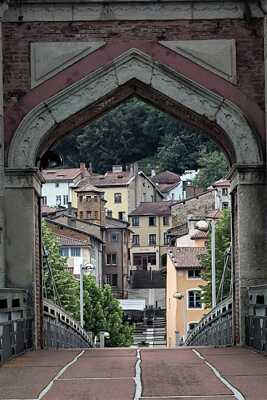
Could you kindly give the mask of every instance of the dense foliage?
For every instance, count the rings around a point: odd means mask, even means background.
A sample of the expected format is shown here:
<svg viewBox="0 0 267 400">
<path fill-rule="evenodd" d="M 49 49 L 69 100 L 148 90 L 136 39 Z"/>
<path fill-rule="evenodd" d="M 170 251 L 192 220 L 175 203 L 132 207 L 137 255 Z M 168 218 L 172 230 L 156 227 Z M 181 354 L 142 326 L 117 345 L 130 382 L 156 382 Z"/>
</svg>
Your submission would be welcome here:
<svg viewBox="0 0 267 400">
<path fill-rule="evenodd" d="M 56 150 L 63 154 L 65 166 L 78 166 L 81 161 L 92 164 L 95 172 L 103 173 L 111 169 L 112 165 L 117 164 L 123 165 L 138 161 L 144 170 L 149 174 L 151 167 L 158 167 L 160 171 L 167 169 L 180 173 L 187 169 L 194 169 L 198 167 L 198 159 L 200 151 L 205 148 L 209 151 L 217 150 L 215 144 L 204 136 L 199 130 L 173 118 L 136 98 L 122 104 L 87 126 L 74 132 L 56 146 Z"/>
<path fill-rule="evenodd" d="M 84 315 L 85 327 L 88 331 L 92 331 L 97 336 L 101 330 L 110 332 L 110 346 L 129 346 L 133 343 L 132 328 L 128 324 L 123 322 L 123 312 L 118 301 L 112 297 L 111 287 L 107 285 L 103 288 L 97 287 L 94 277 L 89 276 L 84 276 Z M 56 235 L 50 230 L 45 221 L 42 222 L 42 235 L 44 247 L 48 255 L 47 260 L 44 265 L 43 280 L 44 278 L 44 293 L 45 297 L 60 305 L 75 318 L 79 320 L 79 281 L 70 273 L 66 271 L 67 262 L 65 257 L 62 257 L 59 252 L 59 244 Z"/>
<path fill-rule="evenodd" d="M 195 181 L 195 185 L 201 187 L 206 188 L 221 178 L 226 176 L 229 168 L 228 162 L 222 152 L 216 151 L 208 152 L 206 148 L 199 154 L 198 160 L 199 172 Z"/>
<path fill-rule="evenodd" d="M 117 299 L 113 298 L 111 288 L 108 284 L 101 288 L 97 287 L 94 278 L 91 276 L 86 276 L 84 280 L 85 302 L 84 313 L 85 329 L 92 331 L 96 335 L 98 335 L 100 331 L 107 331 L 110 335 L 110 339 L 107 343 L 108 345 L 113 347 L 124 346 L 129 346 L 133 344 L 133 328 L 129 326 L 126 322 L 123 322 L 123 312 Z"/>
<path fill-rule="evenodd" d="M 218 293 L 221 281 L 226 257 L 225 257 L 227 249 L 229 248 L 231 242 L 230 221 L 230 212 L 228 209 L 223 211 L 223 215 L 221 219 L 216 223 L 216 234 L 215 238 L 216 248 L 215 252 L 216 258 L 216 291 L 218 300 L 221 300 L 221 293 L 222 292 Z M 207 252 L 207 254 L 200 256 L 200 263 L 203 268 L 202 278 L 207 281 L 206 285 L 202 287 L 203 293 L 202 297 L 203 301 L 207 307 L 211 307 L 212 302 L 211 269 L 211 233 L 209 233 Z M 229 264 L 224 278 L 223 291 L 223 298 L 229 297 L 231 281 L 231 276 L 230 259 Z"/>
</svg>

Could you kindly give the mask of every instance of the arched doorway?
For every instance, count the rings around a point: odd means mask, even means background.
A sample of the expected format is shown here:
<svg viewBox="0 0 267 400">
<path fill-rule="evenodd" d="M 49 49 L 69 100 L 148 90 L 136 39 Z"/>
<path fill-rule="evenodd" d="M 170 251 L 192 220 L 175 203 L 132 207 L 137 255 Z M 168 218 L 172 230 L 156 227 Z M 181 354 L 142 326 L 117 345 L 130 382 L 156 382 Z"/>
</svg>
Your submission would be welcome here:
<svg viewBox="0 0 267 400">
<path fill-rule="evenodd" d="M 196 73 L 194 81 L 192 71 L 186 76 L 185 70 L 180 72 L 179 56 L 174 59 L 172 67 L 166 56 L 166 64 L 143 51 L 131 48 L 101 67 L 87 74 L 80 79 L 45 99 L 25 102 L 26 111 L 10 142 L 7 155 L 6 183 L 6 199 L 7 241 L 6 252 L 7 268 L 6 273 L 8 286 L 31 288 L 36 314 L 36 328 L 38 336 L 38 320 L 40 316 L 41 287 L 39 209 L 39 201 L 41 181 L 38 171 L 38 163 L 41 156 L 52 144 L 75 128 L 84 124 L 133 95 L 152 103 L 161 109 L 173 115 L 205 130 L 221 147 L 227 156 L 232 167 L 232 173 L 233 245 L 235 324 L 235 340 L 241 344 L 244 340 L 244 319 L 247 301 L 247 287 L 262 282 L 267 276 L 265 265 L 265 251 L 266 241 L 262 234 L 265 230 L 264 210 L 265 190 L 264 156 L 262 114 L 250 109 L 248 104 L 229 83 L 223 85 L 224 93 L 218 94 L 215 89 L 217 80 L 223 80 L 200 67 L 196 68 L 202 77 L 206 74 L 214 77 L 213 87 L 204 78 L 200 84 Z M 14 248 L 20 263 L 13 259 Z M 16 206 L 14 200 L 14 194 L 16 198 Z"/>
</svg>

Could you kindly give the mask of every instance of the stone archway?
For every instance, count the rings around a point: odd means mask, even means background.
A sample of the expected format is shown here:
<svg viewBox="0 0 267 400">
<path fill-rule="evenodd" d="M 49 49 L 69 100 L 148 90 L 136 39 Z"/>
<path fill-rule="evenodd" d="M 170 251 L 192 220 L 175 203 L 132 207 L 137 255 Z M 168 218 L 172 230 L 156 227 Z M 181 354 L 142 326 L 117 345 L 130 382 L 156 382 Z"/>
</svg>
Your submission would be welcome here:
<svg viewBox="0 0 267 400">
<path fill-rule="evenodd" d="M 21 168 L 35 168 L 41 144 L 49 140 L 55 127 L 86 108 L 92 105 L 109 94 L 117 90 L 128 82 L 134 79 L 144 84 L 192 112 L 215 123 L 222 131 L 223 142 L 230 144 L 232 152 L 230 159 L 231 163 L 251 165 L 259 165 L 263 163 L 262 147 L 259 142 L 259 138 L 254 127 L 250 125 L 240 109 L 225 98 L 208 90 L 168 67 L 157 62 L 151 57 L 137 49 L 131 49 L 115 59 L 112 63 L 101 68 L 90 74 L 85 78 L 68 87 L 46 101 L 42 102 L 25 116 L 14 135 L 8 151 L 8 168 L 14 169 Z"/>
<path fill-rule="evenodd" d="M 264 216 L 265 195 L 264 148 L 255 124 L 246 117 L 238 106 L 222 96 L 204 87 L 164 64 L 157 61 L 149 55 L 139 50 L 132 48 L 113 60 L 110 64 L 105 65 L 35 106 L 24 118 L 16 130 L 8 149 L 6 177 L 6 197 L 7 237 L 12 237 L 12 242 L 7 240 L 6 256 L 7 262 L 7 281 L 10 286 L 20 286 L 33 289 L 37 318 L 40 313 L 38 306 L 41 297 L 40 252 L 40 240 L 38 221 L 38 196 L 40 192 L 40 181 L 38 174 L 37 161 L 39 157 L 53 142 L 66 133 L 65 121 L 72 121 L 74 127 L 76 117 L 79 124 L 86 122 L 90 110 L 95 117 L 116 103 L 116 93 L 122 102 L 124 88 L 128 88 L 125 92 L 125 98 L 135 94 L 145 97 L 156 105 L 160 96 L 168 100 L 167 112 L 170 105 L 177 108 L 173 113 L 181 116 L 197 125 L 207 126 L 211 137 L 221 146 L 227 155 L 233 168 L 232 173 L 233 178 L 232 191 L 234 215 L 233 222 L 234 245 L 235 303 L 235 333 L 236 341 L 242 343 L 244 339 L 244 317 L 247 307 L 246 290 L 249 285 L 260 283 L 264 277 L 267 282 L 267 272 L 265 268 L 265 253 L 266 241 L 261 232 L 266 232 Z M 15 247 L 21 261 L 21 271 L 13 257 Z M 19 204 L 14 202 L 14 193 L 19 200 Z M 99 104 L 103 105 L 97 111 Z"/>
</svg>

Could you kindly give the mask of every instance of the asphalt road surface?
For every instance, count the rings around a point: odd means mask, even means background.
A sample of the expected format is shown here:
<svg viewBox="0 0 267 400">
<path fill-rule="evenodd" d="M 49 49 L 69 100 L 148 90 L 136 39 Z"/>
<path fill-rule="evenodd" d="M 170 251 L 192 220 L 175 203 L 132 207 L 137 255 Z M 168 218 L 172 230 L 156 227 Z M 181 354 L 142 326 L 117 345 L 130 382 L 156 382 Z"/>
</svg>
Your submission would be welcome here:
<svg viewBox="0 0 267 400">
<path fill-rule="evenodd" d="M 249 349 L 239 348 L 180 348 L 176 349 L 102 349 L 45 351 L 27 353 L 8 362 L 0 368 L 0 400 L 121 400 L 167 400 L 171 399 L 190 400 L 267 400 L 267 358 Z"/>
</svg>

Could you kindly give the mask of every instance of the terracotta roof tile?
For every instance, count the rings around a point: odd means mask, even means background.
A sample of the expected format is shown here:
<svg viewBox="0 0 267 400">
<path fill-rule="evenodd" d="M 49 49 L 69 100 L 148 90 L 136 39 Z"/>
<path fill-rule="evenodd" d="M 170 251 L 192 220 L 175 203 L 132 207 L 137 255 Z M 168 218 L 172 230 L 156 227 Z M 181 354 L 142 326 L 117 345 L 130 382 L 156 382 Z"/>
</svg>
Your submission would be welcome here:
<svg viewBox="0 0 267 400">
<path fill-rule="evenodd" d="M 158 202 L 143 202 L 133 211 L 128 215 L 133 216 L 135 215 L 140 216 L 144 215 L 151 216 L 155 215 L 160 216 L 164 216 L 171 215 L 171 209 L 170 207 L 172 203 L 171 201 L 162 201 Z"/>
<path fill-rule="evenodd" d="M 192 240 L 199 239 L 207 239 L 208 237 L 208 232 L 201 231 L 197 229 L 191 234 L 193 235 L 190 235 L 190 237 Z"/>
<path fill-rule="evenodd" d="M 152 177 L 151 176 L 151 180 L 155 183 L 162 184 L 172 184 L 180 182 L 180 176 L 170 171 L 166 170 Z"/>
<path fill-rule="evenodd" d="M 89 244 L 89 240 L 81 240 L 70 237 L 65 236 L 61 235 L 56 235 L 59 240 L 59 242 L 60 246 L 64 246 L 73 247 L 78 246 L 76 247 L 88 246 Z"/>
<path fill-rule="evenodd" d="M 91 184 L 90 183 L 86 183 L 86 184 L 79 186 L 80 187 L 74 190 L 78 193 L 80 192 L 84 193 L 82 192 L 88 192 L 103 193 L 103 191 L 102 191 Z"/>
<path fill-rule="evenodd" d="M 169 256 L 170 256 L 175 268 L 179 269 L 196 268 L 200 268 L 200 262 L 198 256 L 206 253 L 206 249 L 205 248 L 193 247 L 170 247 L 168 251 Z"/>
<path fill-rule="evenodd" d="M 212 184 L 213 187 L 229 187 L 230 185 L 230 181 L 226 179 L 223 179 L 223 178 L 219 180 Z"/>
<path fill-rule="evenodd" d="M 52 169 L 42 170 L 42 174 L 44 178 L 47 182 L 52 181 L 72 180 L 74 179 L 82 173 L 81 169 L 80 168 L 70 169 L 65 169 L 61 168 L 63 169 Z"/>
</svg>

